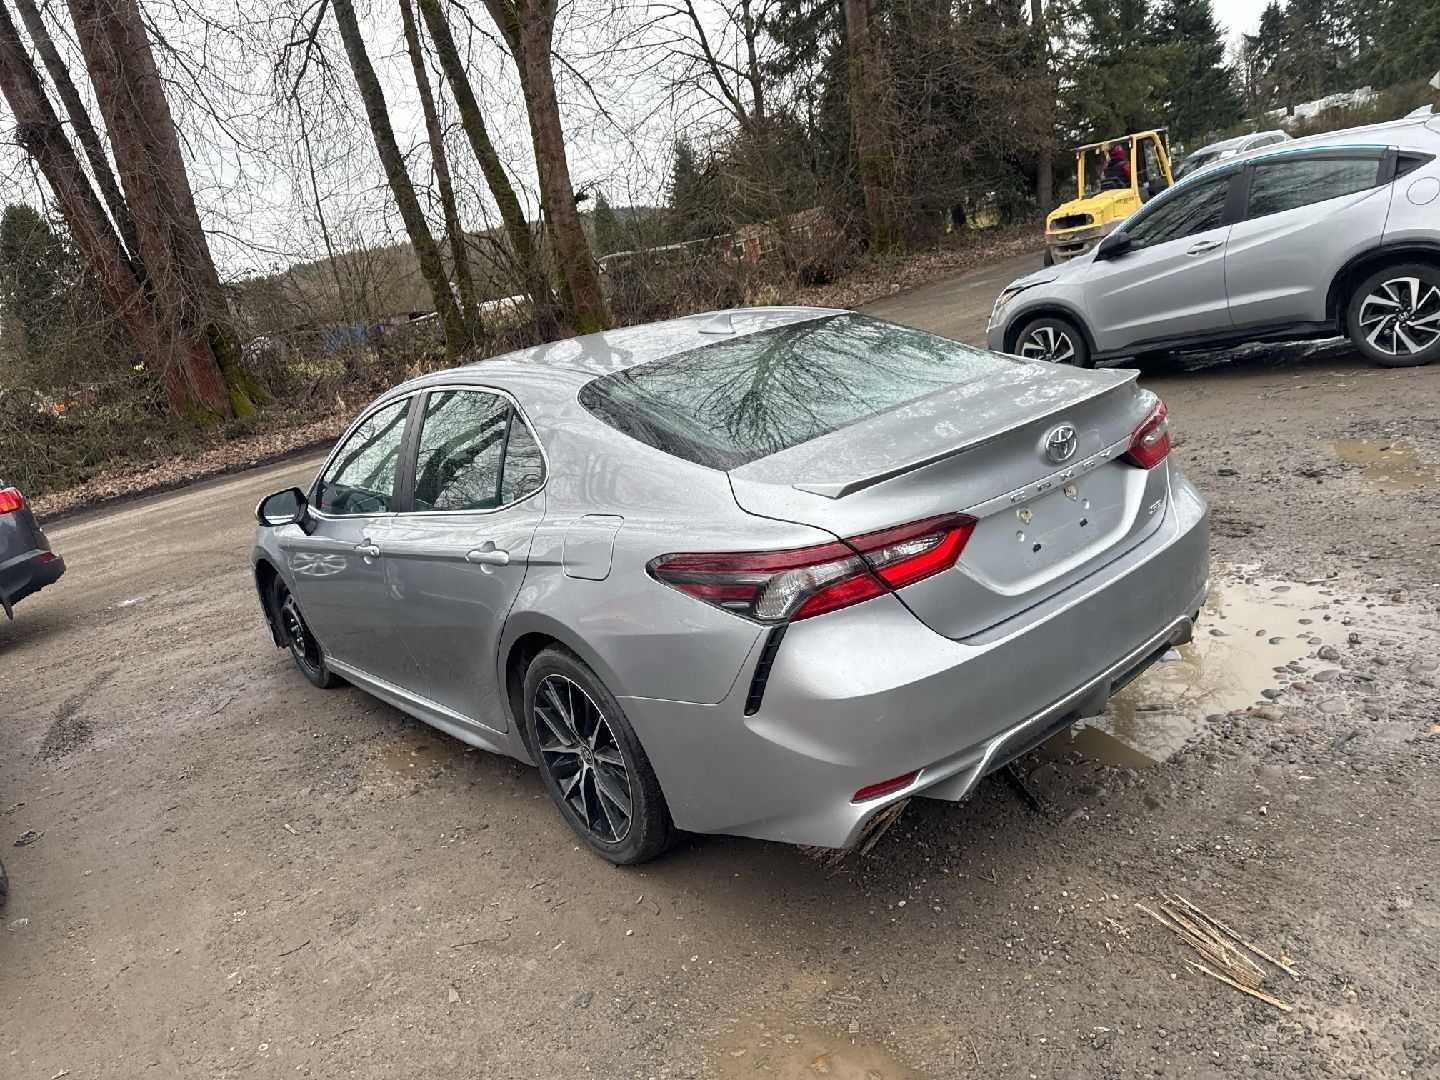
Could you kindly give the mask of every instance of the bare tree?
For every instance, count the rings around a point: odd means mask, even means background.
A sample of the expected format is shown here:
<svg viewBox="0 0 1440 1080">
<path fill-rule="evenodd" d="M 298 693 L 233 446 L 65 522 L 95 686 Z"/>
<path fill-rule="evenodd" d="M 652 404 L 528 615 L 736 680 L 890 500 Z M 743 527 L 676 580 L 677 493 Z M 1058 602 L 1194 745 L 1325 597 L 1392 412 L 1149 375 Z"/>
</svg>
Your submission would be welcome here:
<svg viewBox="0 0 1440 1080">
<path fill-rule="evenodd" d="M 430 289 L 445 332 L 448 353 L 455 356 L 463 349 L 466 339 L 466 329 L 436 244 L 424 216 L 393 132 L 383 91 L 368 56 L 351 0 L 330 0 L 350 65 L 360 91 L 378 154 L 422 273 Z"/>
<path fill-rule="evenodd" d="M 548 338 L 555 332 L 553 297 L 528 223 L 513 185 L 489 134 L 483 113 L 439 0 L 418 0 L 421 12 L 460 115 L 461 124 L 501 215 L 502 223 L 525 290 L 529 294 L 540 334 Z"/>
<path fill-rule="evenodd" d="M 177 413 L 199 406 L 221 410 L 226 403 L 225 385 L 215 362 L 190 364 L 165 362 L 175 353 L 176 342 L 166 340 L 168 335 L 134 273 L 123 246 L 89 182 L 23 46 L 7 7 L 0 1 L 0 87 L 16 119 L 18 141 L 36 163 L 58 199 L 71 236 L 89 264 L 107 301 L 125 324 L 142 356 L 160 362 L 169 402 Z"/>
<path fill-rule="evenodd" d="M 852 132 L 865 204 L 869 241 L 874 250 L 886 250 L 898 243 L 891 186 L 888 182 L 887 146 L 882 115 L 879 52 L 872 37 L 870 0 L 843 0 L 847 49 L 849 102 Z"/>
<path fill-rule="evenodd" d="M 555 84 L 552 55 L 557 0 L 485 0 L 486 6 L 501 33 L 517 65 L 530 125 L 546 223 L 564 284 L 563 295 L 569 320 L 578 332 L 587 333 L 604 329 L 609 321 L 596 267 L 579 215 L 571 179 Z"/>
<path fill-rule="evenodd" d="M 39 11 L 34 0 L 15 0 L 17 9 L 29 35 L 64 106 L 89 164 L 96 183 L 123 242 L 132 258 L 139 258 L 139 243 L 133 220 L 125 203 L 104 147 L 80 95 Z"/>
<path fill-rule="evenodd" d="M 424 116 L 432 163 L 446 227 L 447 238 L 451 252 L 453 271 L 463 307 L 463 314 L 471 341 L 477 341 L 481 333 L 479 301 L 471 271 L 464 229 L 460 219 L 453 182 L 444 143 L 444 134 L 426 67 L 424 51 L 410 0 L 399 0 L 405 40 Z"/>
<path fill-rule="evenodd" d="M 1043 0 L 1030 0 L 1031 28 L 1036 40 L 1038 75 L 1042 86 L 1046 87 L 1052 105 L 1048 111 L 1053 129 L 1053 113 L 1054 79 L 1050 70 L 1049 35 L 1045 17 Z M 1037 169 L 1036 195 L 1042 214 L 1048 214 L 1054 208 L 1052 151 L 1048 137 L 1038 150 L 1036 159 Z"/>
<path fill-rule="evenodd" d="M 766 119 L 766 96 L 760 42 L 760 28 L 767 3 L 758 8 L 752 0 L 739 0 L 733 8 L 723 7 L 718 12 L 702 11 L 695 0 L 683 0 L 678 4 L 661 3 L 655 5 L 678 30 L 668 49 L 682 62 L 675 82 L 677 87 L 691 86 L 722 107 L 743 130 L 753 135 Z M 744 49 L 743 67 L 726 59 L 733 46 L 735 54 Z M 742 90 L 742 83 L 748 88 L 748 96 Z"/>
<path fill-rule="evenodd" d="M 178 349 L 170 362 L 182 364 L 199 400 L 220 417 L 253 412 L 253 387 L 243 375 L 233 323 L 193 197 L 175 124 L 136 0 L 68 0 L 72 22 L 106 126 L 127 205 L 134 221 L 149 294 Z M 218 374 L 225 392 L 213 390 Z"/>
</svg>

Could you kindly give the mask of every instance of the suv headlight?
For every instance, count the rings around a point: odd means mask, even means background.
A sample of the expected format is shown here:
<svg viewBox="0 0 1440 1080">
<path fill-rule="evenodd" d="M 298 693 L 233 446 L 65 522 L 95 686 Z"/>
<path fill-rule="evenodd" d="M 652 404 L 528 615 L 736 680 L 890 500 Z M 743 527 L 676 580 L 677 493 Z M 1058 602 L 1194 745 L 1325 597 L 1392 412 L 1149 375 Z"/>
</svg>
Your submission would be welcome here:
<svg viewBox="0 0 1440 1080">
<path fill-rule="evenodd" d="M 1013 285 L 1006 288 L 999 294 L 994 302 L 990 319 L 990 326 L 996 324 L 1004 308 L 1018 295 L 1028 287 L 1023 285 Z"/>
</svg>

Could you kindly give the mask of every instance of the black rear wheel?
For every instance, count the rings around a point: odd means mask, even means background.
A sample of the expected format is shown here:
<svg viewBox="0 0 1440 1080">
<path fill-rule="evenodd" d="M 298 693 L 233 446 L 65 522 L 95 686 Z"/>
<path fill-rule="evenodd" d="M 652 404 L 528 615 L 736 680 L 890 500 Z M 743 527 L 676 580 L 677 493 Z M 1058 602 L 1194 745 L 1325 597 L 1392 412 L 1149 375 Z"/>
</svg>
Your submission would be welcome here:
<svg viewBox="0 0 1440 1080">
<path fill-rule="evenodd" d="M 1440 360 L 1440 266 L 1416 263 L 1397 265 L 1381 270 L 1362 281 L 1352 294 L 1347 310 L 1347 325 L 1350 338 L 1358 350 L 1374 363 L 1389 367 L 1421 366 Z"/>
<path fill-rule="evenodd" d="M 552 647 L 541 652 L 530 665 L 525 679 L 525 731 L 549 795 L 573 830 L 599 855 L 617 865 L 632 865 L 652 859 L 671 845 L 675 833 L 668 807 L 648 759 L 620 705 L 588 667 L 567 650 Z"/>
<path fill-rule="evenodd" d="M 323 648 L 305 621 L 298 599 L 277 577 L 274 585 L 272 602 L 283 644 L 288 650 L 296 667 L 305 678 L 318 688 L 327 689 L 340 685 L 341 679 L 329 669 Z"/>
</svg>

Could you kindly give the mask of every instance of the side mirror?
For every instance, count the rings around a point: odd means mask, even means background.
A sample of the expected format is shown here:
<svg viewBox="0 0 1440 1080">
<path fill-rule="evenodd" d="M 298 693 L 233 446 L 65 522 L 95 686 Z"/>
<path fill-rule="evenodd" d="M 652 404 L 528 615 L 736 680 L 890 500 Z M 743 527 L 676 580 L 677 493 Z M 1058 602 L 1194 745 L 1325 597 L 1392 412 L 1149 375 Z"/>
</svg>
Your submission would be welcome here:
<svg viewBox="0 0 1440 1080">
<path fill-rule="evenodd" d="M 1117 230 L 1106 236 L 1099 244 L 1096 255 L 1096 260 L 1106 260 L 1115 258 L 1131 250 L 1133 242 L 1128 234 L 1122 230 Z"/>
<path fill-rule="evenodd" d="M 309 503 L 304 493 L 298 488 L 291 488 L 268 495 L 256 507 L 256 519 L 261 526 L 272 527 L 301 523 L 305 518 Z"/>
</svg>

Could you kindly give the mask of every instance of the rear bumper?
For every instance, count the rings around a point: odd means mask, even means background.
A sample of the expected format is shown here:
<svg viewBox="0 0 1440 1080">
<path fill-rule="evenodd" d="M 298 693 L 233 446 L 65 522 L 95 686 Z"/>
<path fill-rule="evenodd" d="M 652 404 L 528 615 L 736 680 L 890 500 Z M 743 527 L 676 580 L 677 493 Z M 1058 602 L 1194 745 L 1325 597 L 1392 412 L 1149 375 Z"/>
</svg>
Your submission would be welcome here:
<svg viewBox="0 0 1440 1080">
<path fill-rule="evenodd" d="M 1139 546 L 1031 610 L 964 641 L 943 638 L 916 619 L 894 595 L 791 627 L 774 659 L 759 711 L 743 715 L 759 645 L 728 698 L 706 706 L 632 697 L 620 699 L 655 767 L 677 826 L 693 831 L 730 833 L 838 849 L 856 844 L 878 813 L 915 794 L 953 800 L 964 797 L 985 773 L 1083 715 L 1098 713 L 1114 689 L 1171 643 L 1186 639 L 1205 594 L 1208 577 L 1208 511 L 1201 497 L 1174 471 L 1166 521 Z M 913 780 L 885 797 L 857 804 L 850 799 L 859 788 L 913 771 Z"/>
<path fill-rule="evenodd" d="M 14 604 L 58 580 L 66 572 L 63 558 L 51 552 L 37 549 L 25 552 L 0 564 L 0 606 L 8 616 Z"/>
</svg>

